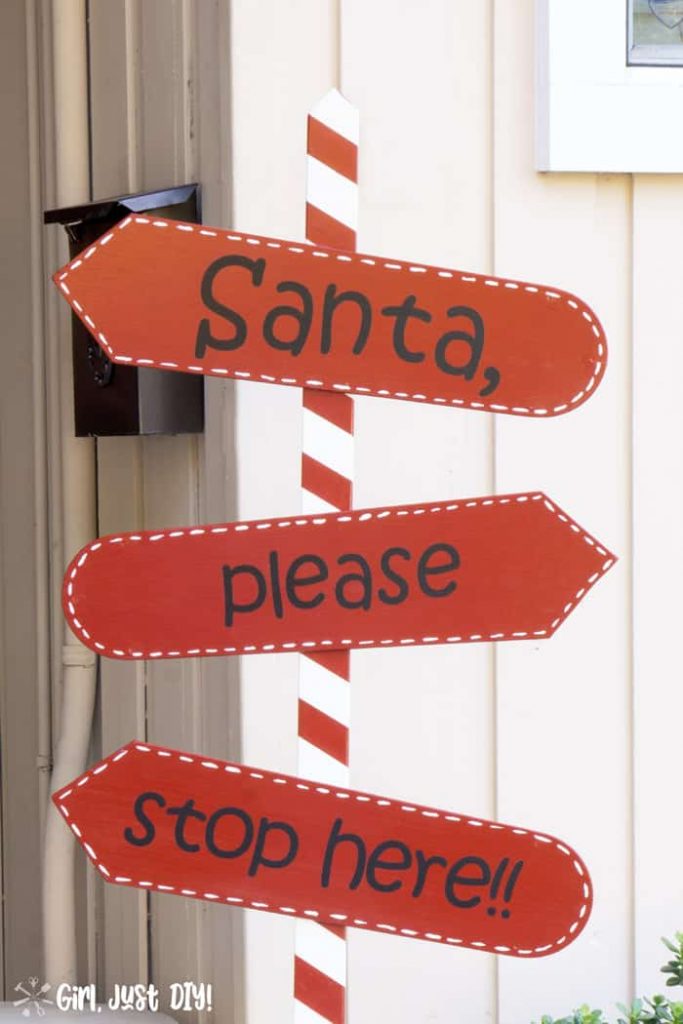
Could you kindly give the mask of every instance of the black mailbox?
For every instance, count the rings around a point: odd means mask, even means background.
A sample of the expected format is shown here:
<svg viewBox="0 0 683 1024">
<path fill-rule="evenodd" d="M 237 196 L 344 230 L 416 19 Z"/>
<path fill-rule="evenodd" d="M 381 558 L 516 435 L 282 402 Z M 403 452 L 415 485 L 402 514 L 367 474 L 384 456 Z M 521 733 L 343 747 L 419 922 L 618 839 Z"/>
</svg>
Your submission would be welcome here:
<svg viewBox="0 0 683 1024">
<path fill-rule="evenodd" d="M 197 433 L 204 429 L 204 395 L 202 378 L 191 374 L 141 367 L 112 364 L 83 323 L 73 314 L 72 322 L 75 429 L 76 436 L 104 436 Z M 72 259 L 130 213 L 153 213 L 162 217 L 196 223 L 201 223 L 200 188 L 196 183 L 163 190 L 113 198 L 77 206 L 47 211 L 43 217 L 46 224 L 58 223 L 63 225 L 69 237 L 70 255 Z"/>
</svg>

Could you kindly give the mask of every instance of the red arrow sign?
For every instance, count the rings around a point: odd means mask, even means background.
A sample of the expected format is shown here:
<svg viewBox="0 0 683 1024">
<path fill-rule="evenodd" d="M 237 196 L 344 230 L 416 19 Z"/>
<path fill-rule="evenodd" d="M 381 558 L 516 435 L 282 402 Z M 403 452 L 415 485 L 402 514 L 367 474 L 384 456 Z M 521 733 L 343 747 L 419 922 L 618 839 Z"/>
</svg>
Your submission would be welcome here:
<svg viewBox="0 0 683 1024">
<path fill-rule="evenodd" d="M 115 362 L 473 408 L 511 414 L 549 416 L 572 410 L 592 393 L 605 371 L 606 347 L 603 330 L 593 312 L 576 297 L 556 289 L 251 236 L 133 215 L 55 275 L 56 283 L 73 308 Z"/>
<path fill-rule="evenodd" d="M 107 881 L 236 905 L 518 956 L 542 956 L 558 951 L 577 937 L 588 919 L 593 898 L 586 866 L 570 848 L 549 835 L 419 806 L 137 743 L 131 743 L 52 797 L 92 861 Z"/>
<path fill-rule="evenodd" d="M 77 555 L 66 572 L 63 597 L 65 613 L 74 631 L 96 652 L 118 658 L 150 658 L 516 639 L 549 637 L 589 589 L 613 563 L 615 558 L 541 493 L 491 497 L 425 506 L 414 506 L 110 536 L 90 544 Z"/>
</svg>

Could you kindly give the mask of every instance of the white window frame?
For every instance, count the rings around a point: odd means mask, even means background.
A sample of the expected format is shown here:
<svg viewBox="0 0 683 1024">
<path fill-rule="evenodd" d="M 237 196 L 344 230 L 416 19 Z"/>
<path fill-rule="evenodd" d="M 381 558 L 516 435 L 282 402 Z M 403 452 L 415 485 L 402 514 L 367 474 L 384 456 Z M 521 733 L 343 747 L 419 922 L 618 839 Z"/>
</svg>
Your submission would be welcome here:
<svg viewBox="0 0 683 1024">
<path fill-rule="evenodd" d="M 683 173 L 683 67 L 629 65 L 627 61 L 629 21 L 627 0 L 537 0 L 537 170 L 548 171 Z"/>
</svg>

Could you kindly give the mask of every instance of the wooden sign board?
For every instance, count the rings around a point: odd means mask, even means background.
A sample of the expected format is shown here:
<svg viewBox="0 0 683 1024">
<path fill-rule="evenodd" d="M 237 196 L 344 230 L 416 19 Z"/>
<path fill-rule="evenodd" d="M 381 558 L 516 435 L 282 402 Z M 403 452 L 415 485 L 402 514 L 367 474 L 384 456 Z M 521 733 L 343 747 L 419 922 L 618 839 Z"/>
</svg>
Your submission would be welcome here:
<svg viewBox="0 0 683 1024">
<path fill-rule="evenodd" d="M 540 492 L 314 516 L 124 534 L 101 538 L 80 551 L 66 571 L 63 594 L 65 615 L 76 634 L 97 653 L 114 658 L 159 658 L 424 644 L 548 638 L 611 565 L 616 558 Z"/>
<path fill-rule="evenodd" d="M 605 337 L 597 317 L 580 299 L 559 289 L 254 236 L 143 216 L 131 216 L 53 276 L 58 288 L 110 358 L 118 363 L 462 407 L 526 416 L 552 416 L 573 410 L 591 395 L 603 377 L 607 355 Z"/>
<path fill-rule="evenodd" d="M 221 903 L 521 957 L 539 957 L 559 951 L 578 936 L 588 920 L 592 903 L 591 881 L 583 861 L 566 844 L 546 834 L 232 764 L 139 743 L 132 742 L 54 795 L 53 800 L 101 875 L 110 882 Z"/>
</svg>

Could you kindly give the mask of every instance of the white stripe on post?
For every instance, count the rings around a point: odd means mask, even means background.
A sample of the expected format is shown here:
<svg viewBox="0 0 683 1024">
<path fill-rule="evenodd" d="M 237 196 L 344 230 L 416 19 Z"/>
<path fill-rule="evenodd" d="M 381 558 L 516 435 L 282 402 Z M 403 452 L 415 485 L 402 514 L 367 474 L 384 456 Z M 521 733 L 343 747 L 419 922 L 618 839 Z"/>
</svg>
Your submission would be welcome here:
<svg viewBox="0 0 683 1024">
<path fill-rule="evenodd" d="M 316 745 L 299 737 L 298 744 L 298 770 L 300 777 L 310 779 L 337 787 L 348 788 L 348 766 L 344 764 L 321 749 Z"/>
<path fill-rule="evenodd" d="M 353 479 L 353 435 L 341 430 L 313 412 L 304 408 L 303 413 L 303 450 L 310 456 L 348 479 Z"/>
<path fill-rule="evenodd" d="M 314 118 L 321 122 L 337 134 L 353 144 L 357 147 L 359 140 L 359 117 L 358 110 L 336 89 L 331 89 L 311 110 L 309 116 Z"/>
<path fill-rule="evenodd" d="M 335 720 L 344 724 L 348 727 L 350 716 L 349 686 L 347 682 L 327 671 L 311 659 L 306 658 L 301 661 L 300 669 L 299 690 L 300 698 Z"/>
<path fill-rule="evenodd" d="M 297 1001 L 296 1006 L 296 1014 L 295 1018 L 296 1024 L 329 1024 L 329 1018 L 321 1015 L 309 1008 L 305 1003 Z"/>
<path fill-rule="evenodd" d="M 345 985 L 346 969 L 346 950 L 344 941 L 327 929 L 321 927 L 313 922 L 300 920 L 299 934 L 297 938 L 298 954 L 320 972 L 328 976 L 341 985 Z"/>
<path fill-rule="evenodd" d="M 307 158 L 307 196 L 308 202 L 353 230 L 357 230 L 357 185 L 312 156 Z"/>
<path fill-rule="evenodd" d="M 333 89 L 312 109 L 308 121 L 306 229 L 307 241 L 353 252 L 356 248 L 357 204 L 358 111 Z M 335 651 L 300 659 L 298 769 L 301 776 L 340 786 L 348 786 L 348 731 L 350 723 L 349 651 Z M 329 512 L 351 506 L 353 463 L 353 400 L 346 394 L 303 391 L 302 498 L 305 513 Z M 346 943 L 344 930 L 298 920 L 295 933 L 295 1024 L 344 1024 L 346 1013 Z"/>
<path fill-rule="evenodd" d="M 311 492 L 303 489 L 303 498 L 302 509 L 305 515 L 318 515 L 338 512 L 339 510 L 336 506 L 328 502 Z"/>
</svg>

